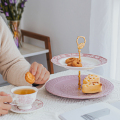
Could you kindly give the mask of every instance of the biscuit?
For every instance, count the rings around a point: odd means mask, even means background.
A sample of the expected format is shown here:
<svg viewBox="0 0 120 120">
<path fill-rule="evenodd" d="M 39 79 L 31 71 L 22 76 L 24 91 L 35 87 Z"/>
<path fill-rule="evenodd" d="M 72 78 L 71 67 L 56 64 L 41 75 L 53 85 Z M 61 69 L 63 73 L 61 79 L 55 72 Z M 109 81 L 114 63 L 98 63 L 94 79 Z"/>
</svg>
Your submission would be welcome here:
<svg viewBox="0 0 120 120">
<path fill-rule="evenodd" d="M 65 62 L 67 65 L 68 66 L 78 67 L 82 67 L 81 58 L 79 61 L 79 58 L 76 58 L 72 57 L 67 59 L 66 58 Z"/>
<path fill-rule="evenodd" d="M 67 63 L 67 66 L 72 66 L 72 62 L 68 62 L 70 63 Z"/>
<path fill-rule="evenodd" d="M 72 66 L 75 67 L 82 67 L 82 65 L 81 60 L 77 59 L 79 60 L 75 60 L 72 62 Z"/>
<path fill-rule="evenodd" d="M 65 60 L 66 65 L 67 64 L 71 62 L 72 62 L 78 58 L 71 57 L 73 58 L 69 58 Z"/>
<path fill-rule="evenodd" d="M 33 84 L 35 81 L 35 76 L 33 75 L 29 72 L 28 71 L 25 75 L 25 79 L 28 83 Z"/>
</svg>

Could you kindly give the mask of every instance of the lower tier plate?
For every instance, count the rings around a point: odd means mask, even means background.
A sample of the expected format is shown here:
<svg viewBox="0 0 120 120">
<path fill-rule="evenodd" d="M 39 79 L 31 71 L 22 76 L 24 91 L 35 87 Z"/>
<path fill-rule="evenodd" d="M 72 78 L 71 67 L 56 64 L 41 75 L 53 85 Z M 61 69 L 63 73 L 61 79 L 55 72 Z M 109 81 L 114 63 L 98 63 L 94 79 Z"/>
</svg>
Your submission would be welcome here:
<svg viewBox="0 0 120 120">
<path fill-rule="evenodd" d="M 45 86 L 46 90 L 50 93 L 54 95 L 56 95 L 62 97 L 76 99 L 86 99 L 97 98 L 105 96 L 109 94 L 110 94 L 110 92 L 114 89 L 114 85 L 109 81 L 103 78 L 100 78 L 100 82 L 102 83 L 102 92 L 97 93 L 89 94 L 82 93 L 82 90 L 78 90 L 78 75 L 71 75 L 67 76 L 64 76 L 56 78 L 53 79 L 47 82 Z M 81 75 L 81 84 L 83 83 L 83 79 L 87 76 L 85 75 Z"/>
</svg>

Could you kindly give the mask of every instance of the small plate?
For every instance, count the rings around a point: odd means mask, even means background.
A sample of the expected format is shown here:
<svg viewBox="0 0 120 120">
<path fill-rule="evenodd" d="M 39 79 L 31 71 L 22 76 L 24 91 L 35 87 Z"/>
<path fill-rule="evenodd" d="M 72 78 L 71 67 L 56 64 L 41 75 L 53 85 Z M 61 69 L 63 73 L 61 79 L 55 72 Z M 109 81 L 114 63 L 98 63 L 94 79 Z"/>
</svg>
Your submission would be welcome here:
<svg viewBox="0 0 120 120">
<path fill-rule="evenodd" d="M 102 92 L 97 93 L 89 94 L 82 93 L 82 90 L 78 90 L 78 75 L 71 75 L 67 76 L 64 76 L 55 78 L 47 82 L 45 86 L 46 90 L 50 93 L 54 95 L 56 95 L 62 97 L 76 99 L 86 99 L 97 98 L 105 96 L 109 94 L 110 94 L 110 93 L 113 89 L 114 88 L 113 84 L 109 81 L 103 78 L 100 78 L 100 82 L 102 83 Z M 81 84 L 83 84 L 83 79 L 87 76 L 85 75 L 81 75 Z"/>
<path fill-rule="evenodd" d="M 23 110 L 18 108 L 16 105 L 12 105 L 11 111 L 17 113 L 29 113 L 34 112 L 39 109 L 43 106 L 43 102 L 37 99 L 36 99 L 34 103 L 32 104 L 32 108 L 27 110 Z"/>
<path fill-rule="evenodd" d="M 95 55 L 91 54 L 82 54 L 81 52 L 81 55 L 82 67 L 77 67 L 67 66 L 67 63 L 66 65 L 65 60 L 71 57 L 79 58 L 79 53 L 72 53 L 70 54 L 63 54 L 56 56 L 54 56 L 51 60 L 51 62 L 59 66 L 63 67 L 67 69 L 76 70 L 85 70 L 94 69 L 94 68 L 102 65 L 106 63 L 107 63 L 107 59 L 102 57 L 102 56 Z"/>
</svg>

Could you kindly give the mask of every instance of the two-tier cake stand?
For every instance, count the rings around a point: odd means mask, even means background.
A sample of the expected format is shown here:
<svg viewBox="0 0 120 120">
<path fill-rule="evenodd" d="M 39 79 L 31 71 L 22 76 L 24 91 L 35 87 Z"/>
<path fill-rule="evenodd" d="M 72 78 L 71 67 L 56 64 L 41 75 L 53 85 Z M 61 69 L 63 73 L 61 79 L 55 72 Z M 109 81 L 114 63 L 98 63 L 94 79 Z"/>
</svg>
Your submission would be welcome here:
<svg viewBox="0 0 120 120">
<path fill-rule="evenodd" d="M 102 84 L 102 92 L 91 94 L 86 94 L 82 93 L 81 89 L 78 89 L 82 83 L 83 79 L 87 76 L 85 75 L 80 75 L 80 73 L 81 70 L 88 70 L 93 69 L 97 67 L 101 66 L 107 63 L 107 59 L 101 56 L 90 54 L 77 53 L 73 53 L 69 54 L 63 54 L 56 56 L 54 56 L 50 61 L 56 65 L 63 67 L 70 70 L 77 70 L 79 74 L 79 75 L 73 75 L 64 76 L 56 78 L 53 79 L 47 82 L 45 86 L 46 90 L 50 93 L 54 95 L 56 95 L 62 97 L 76 99 L 85 99 L 96 98 L 108 95 L 113 89 L 114 87 L 112 83 L 106 79 L 102 78 L 100 78 L 100 80 Z M 82 67 L 77 67 L 67 66 L 67 63 L 66 65 L 65 60 L 73 57 L 77 58 L 81 57 L 82 65 Z M 79 76 L 80 76 L 81 81 L 79 81 Z"/>
</svg>

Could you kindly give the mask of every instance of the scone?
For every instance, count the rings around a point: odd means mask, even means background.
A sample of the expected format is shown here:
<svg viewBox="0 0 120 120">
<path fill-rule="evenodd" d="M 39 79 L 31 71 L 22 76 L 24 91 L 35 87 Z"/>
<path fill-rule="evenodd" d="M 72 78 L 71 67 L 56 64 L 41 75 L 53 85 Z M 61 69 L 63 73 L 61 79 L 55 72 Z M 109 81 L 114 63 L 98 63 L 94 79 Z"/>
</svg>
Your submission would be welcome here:
<svg viewBox="0 0 120 120">
<path fill-rule="evenodd" d="M 85 78 L 83 81 L 82 90 L 83 93 L 95 93 L 103 91 L 102 90 L 102 84 L 100 82 L 100 77 L 98 75 L 90 74 L 86 77 Z"/>
<path fill-rule="evenodd" d="M 83 84 L 82 87 L 82 92 L 85 93 L 95 93 L 103 91 L 102 90 L 102 84 L 97 82 L 89 82 L 91 83 Z"/>
<path fill-rule="evenodd" d="M 90 74 L 86 77 L 85 78 L 83 81 L 83 84 L 86 84 L 90 82 L 96 82 L 100 83 L 100 77 L 98 75 Z"/>
</svg>

